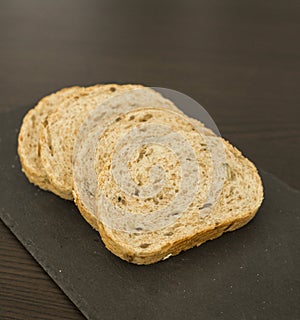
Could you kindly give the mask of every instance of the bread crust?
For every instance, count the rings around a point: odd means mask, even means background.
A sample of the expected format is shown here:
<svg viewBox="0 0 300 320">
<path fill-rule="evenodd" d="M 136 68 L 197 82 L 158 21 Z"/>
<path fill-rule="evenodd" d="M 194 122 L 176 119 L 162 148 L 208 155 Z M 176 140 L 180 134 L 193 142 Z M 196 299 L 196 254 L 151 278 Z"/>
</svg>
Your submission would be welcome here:
<svg viewBox="0 0 300 320">
<path fill-rule="evenodd" d="M 60 99 L 66 99 L 80 89 L 77 85 L 72 87 L 64 88 L 41 99 L 33 109 L 30 109 L 23 119 L 18 138 L 18 153 L 21 164 L 22 170 L 30 182 L 44 190 L 50 191 L 54 190 L 41 162 L 40 155 L 40 146 L 38 140 L 40 131 L 42 126 L 41 123 L 55 108 L 55 102 L 59 103 Z"/>
<path fill-rule="evenodd" d="M 83 217 L 94 229 L 98 230 L 98 222 L 95 216 L 86 209 L 84 205 L 80 200 L 77 194 L 73 191 L 74 202 L 78 208 L 79 211 Z"/>
<path fill-rule="evenodd" d="M 233 231 L 242 227 L 248 223 L 249 221 L 253 219 L 258 209 L 258 208 L 248 213 L 243 217 L 230 221 L 226 221 L 219 225 L 202 230 L 192 235 L 183 238 L 173 243 L 166 243 L 159 251 L 142 254 L 139 254 L 123 246 L 123 244 L 115 241 L 110 237 L 105 228 L 99 220 L 98 224 L 98 228 L 101 238 L 107 249 L 120 258 L 125 261 L 139 265 L 149 265 L 179 254 L 179 253 L 200 245 L 210 240 L 216 239 L 226 232 Z"/>
</svg>

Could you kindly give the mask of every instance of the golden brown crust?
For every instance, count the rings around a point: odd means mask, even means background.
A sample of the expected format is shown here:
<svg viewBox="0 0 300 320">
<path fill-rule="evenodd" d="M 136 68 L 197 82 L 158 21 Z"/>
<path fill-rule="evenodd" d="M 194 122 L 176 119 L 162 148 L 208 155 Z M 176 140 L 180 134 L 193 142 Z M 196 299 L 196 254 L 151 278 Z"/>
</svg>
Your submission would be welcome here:
<svg viewBox="0 0 300 320">
<path fill-rule="evenodd" d="M 96 218 L 89 212 L 86 209 L 82 203 L 77 196 L 77 195 L 73 190 L 74 201 L 84 219 L 95 229 L 98 230 L 98 223 Z"/>
<path fill-rule="evenodd" d="M 66 97 L 71 94 L 76 90 L 81 87 L 76 86 L 72 86 L 74 87 L 64 88 L 54 93 L 42 98 L 34 108 L 29 110 L 23 119 L 22 123 L 18 137 L 18 153 L 20 160 L 22 170 L 30 182 L 40 187 L 41 189 L 53 192 L 53 188 L 41 163 L 38 157 L 39 156 L 34 154 L 38 152 L 32 144 L 33 142 L 38 144 L 38 141 L 30 141 L 30 137 L 28 135 L 29 132 L 35 136 L 38 137 L 39 133 L 40 123 L 38 123 L 33 129 L 30 125 L 30 120 L 33 117 L 38 117 L 41 113 L 45 113 L 45 117 L 52 110 L 47 110 L 47 104 L 49 103 L 49 99 L 66 94 Z M 34 156 L 32 160 L 30 157 L 33 152 Z M 35 133 L 34 130 L 38 130 Z"/>
<path fill-rule="evenodd" d="M 181 252 L 202 244 L 209 240 L 215 239 L 219 237 L 224 233 L 229 231 L 233 231 L 247 224 L 255 215 L 258 209 L 258 208 L 253 211 L 248 213 L 243 217 L 233 220 L 227 221 L 213 227 L 202 230 L 196 234 L 190 235 L 175 242 L 166 244 L 159 252 L 151 252 L 144 255 L 138 255 L 132 251 L 125 251 L 121 243 L 115 242 L 110 238 L 105 230 L 105 227 L 98 221 L 98 230 L 107 249 L 122 259 L 139 265 L 148 265 L 165 259 L 171 256 L 177 255 Z"/>
</svg>

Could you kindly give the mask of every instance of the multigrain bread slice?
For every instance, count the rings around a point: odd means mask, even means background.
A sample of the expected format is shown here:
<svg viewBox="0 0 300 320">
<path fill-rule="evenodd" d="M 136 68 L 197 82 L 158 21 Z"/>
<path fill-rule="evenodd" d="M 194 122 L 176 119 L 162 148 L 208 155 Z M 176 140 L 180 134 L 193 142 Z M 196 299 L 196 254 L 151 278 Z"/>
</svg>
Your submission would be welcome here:
<svg viewBox="0 0 300 320">
<path fill-rule="evenodd" d="M 105 85 L 98 85 L 86 88 L 76 96 L 62 102 L 57 106 L 56 110 L 49 115 L 44 122 L 43 128 L 40 133 L 41 157 L 42 163 L 52 186 L 52 191 L 59 196 L 65 199 L 72 200 L 72 159 L 75 140 L 81 125 L 89 114 L 89 113 L 106 100 L 127 90 L 143 87 L 139 85 L 125 85 L 107 84 Z"/>
<path fill-rule="evenodd" d="M 63 101 L 80 90 L 80 87 L 74 86 L 75 87 L 65 88 L 49 95 L 40 100 L 37 105 L 26 114 L 23 120 L 18 139 L 18 152 L 22 167 L 22 170 L 30 181 L 31 182 L 43 189 L 52 191 L 52 187 L 49 181 L 45 170 L 41 163 L 39 137 L 42 124 L 48 115 Z"/>
<path fill-rule="evenodd" d="M 84 122 L 81 127 L 74 146 L 73 163 L 73 195 L 75 202 L 83 216 L 94 228 L 97 228 L 97 221 L 95 215 L 95 210 L 94 206 L 95 200 L 95 192 L 97 188 L 97 178 L 94 168 L 94 161 L 97 141 L 102 132 L 104 131 L 107 125 L 121 114 L 137 108 L 144 108 L 150 106 L 157 108 L 166 108 L 182 113 L 170 100 L 163 97 L 157 92 L 149 88 L 139 88 L 124 92 L 105 101 L 94 110 Z"/>
<path fill-rule="evenodd" d="M 263 189 L 261 180 L 254 165 L 235 148 L 220 137 L 201 132 L 201 126 L 197 127 L 196 122 L 191 122 L 188 118 L 168 110 L 146 109 L 132 111 L 117 118 L 101 135 L 96 151 L 95 164 L 98 177 L 98 186 L 96 199 L 98 230 L 107 248 L 116 255 L 123 259 L 136 264 L 150 264 L 167 258 L 188 249 L 220 236 L 225 232 L 234 230 L 243 226 L 253 218 L 263 200 Z"/>
</svg>

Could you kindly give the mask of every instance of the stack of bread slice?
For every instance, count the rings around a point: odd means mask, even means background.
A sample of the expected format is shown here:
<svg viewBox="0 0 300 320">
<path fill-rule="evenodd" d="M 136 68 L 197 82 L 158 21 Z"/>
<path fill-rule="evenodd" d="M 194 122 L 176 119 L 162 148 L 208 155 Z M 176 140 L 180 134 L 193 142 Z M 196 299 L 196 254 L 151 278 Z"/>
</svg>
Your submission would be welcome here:
<svg viewBox="0 0 300 320">
<path fill-rule="evenodd" d="M 29 181 L 43 189 L 50 191 L 67 200 L 74 200 L 81 214 L 92 227 L 98 230 L 105 245 L 111 252 L 123 259 L 136 264 L 149 264 L 162 260 L 217 237 L 228 231 L 232 231 L 243 226 L 254 217 L 263 200 L 263 189 L 260 177 L 254 165 L 228 142 L 214 133 L 200 122 L 187 116 L 171 101 L 152 89 L 138 85 L 126 85 L 106 84 L 89 87 L 74 87 L 63 89 L 42 99 L 23 119 L 18 141 L 18 151 L 23 170 Z"/>
</svg>

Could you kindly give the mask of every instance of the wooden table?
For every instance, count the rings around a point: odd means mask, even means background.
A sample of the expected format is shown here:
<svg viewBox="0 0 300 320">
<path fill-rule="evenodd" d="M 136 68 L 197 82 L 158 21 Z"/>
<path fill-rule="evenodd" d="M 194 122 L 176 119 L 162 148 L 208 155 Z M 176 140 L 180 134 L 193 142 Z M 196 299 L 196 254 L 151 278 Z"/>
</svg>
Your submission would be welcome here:
<svg viewBox="0 0 300 320">
<path fill-rule="evenodd" d="M 213 117 L 223 135 L 239 148 L 260 167 L 274 174 L 294 188 L 300 188 L 300 128 L 299 124 L 300 80 L 299 4 L 294 1 L 216 1 L 212 0 L 198 1 L 85 1 L 73 0 L 55 1 L 11 0 L 0 2 L 0 85 L 1 89 L 0 114 L 16 106 L 33 105 L 43 96 L 62 87 L 107 82 L 134 83 L 171 88 L 189 95 L 201 103 Z M 27 252 L 6 227 L 0 221 L 0 319 L 83 319 L 82 315 Z"/>
</svg>

